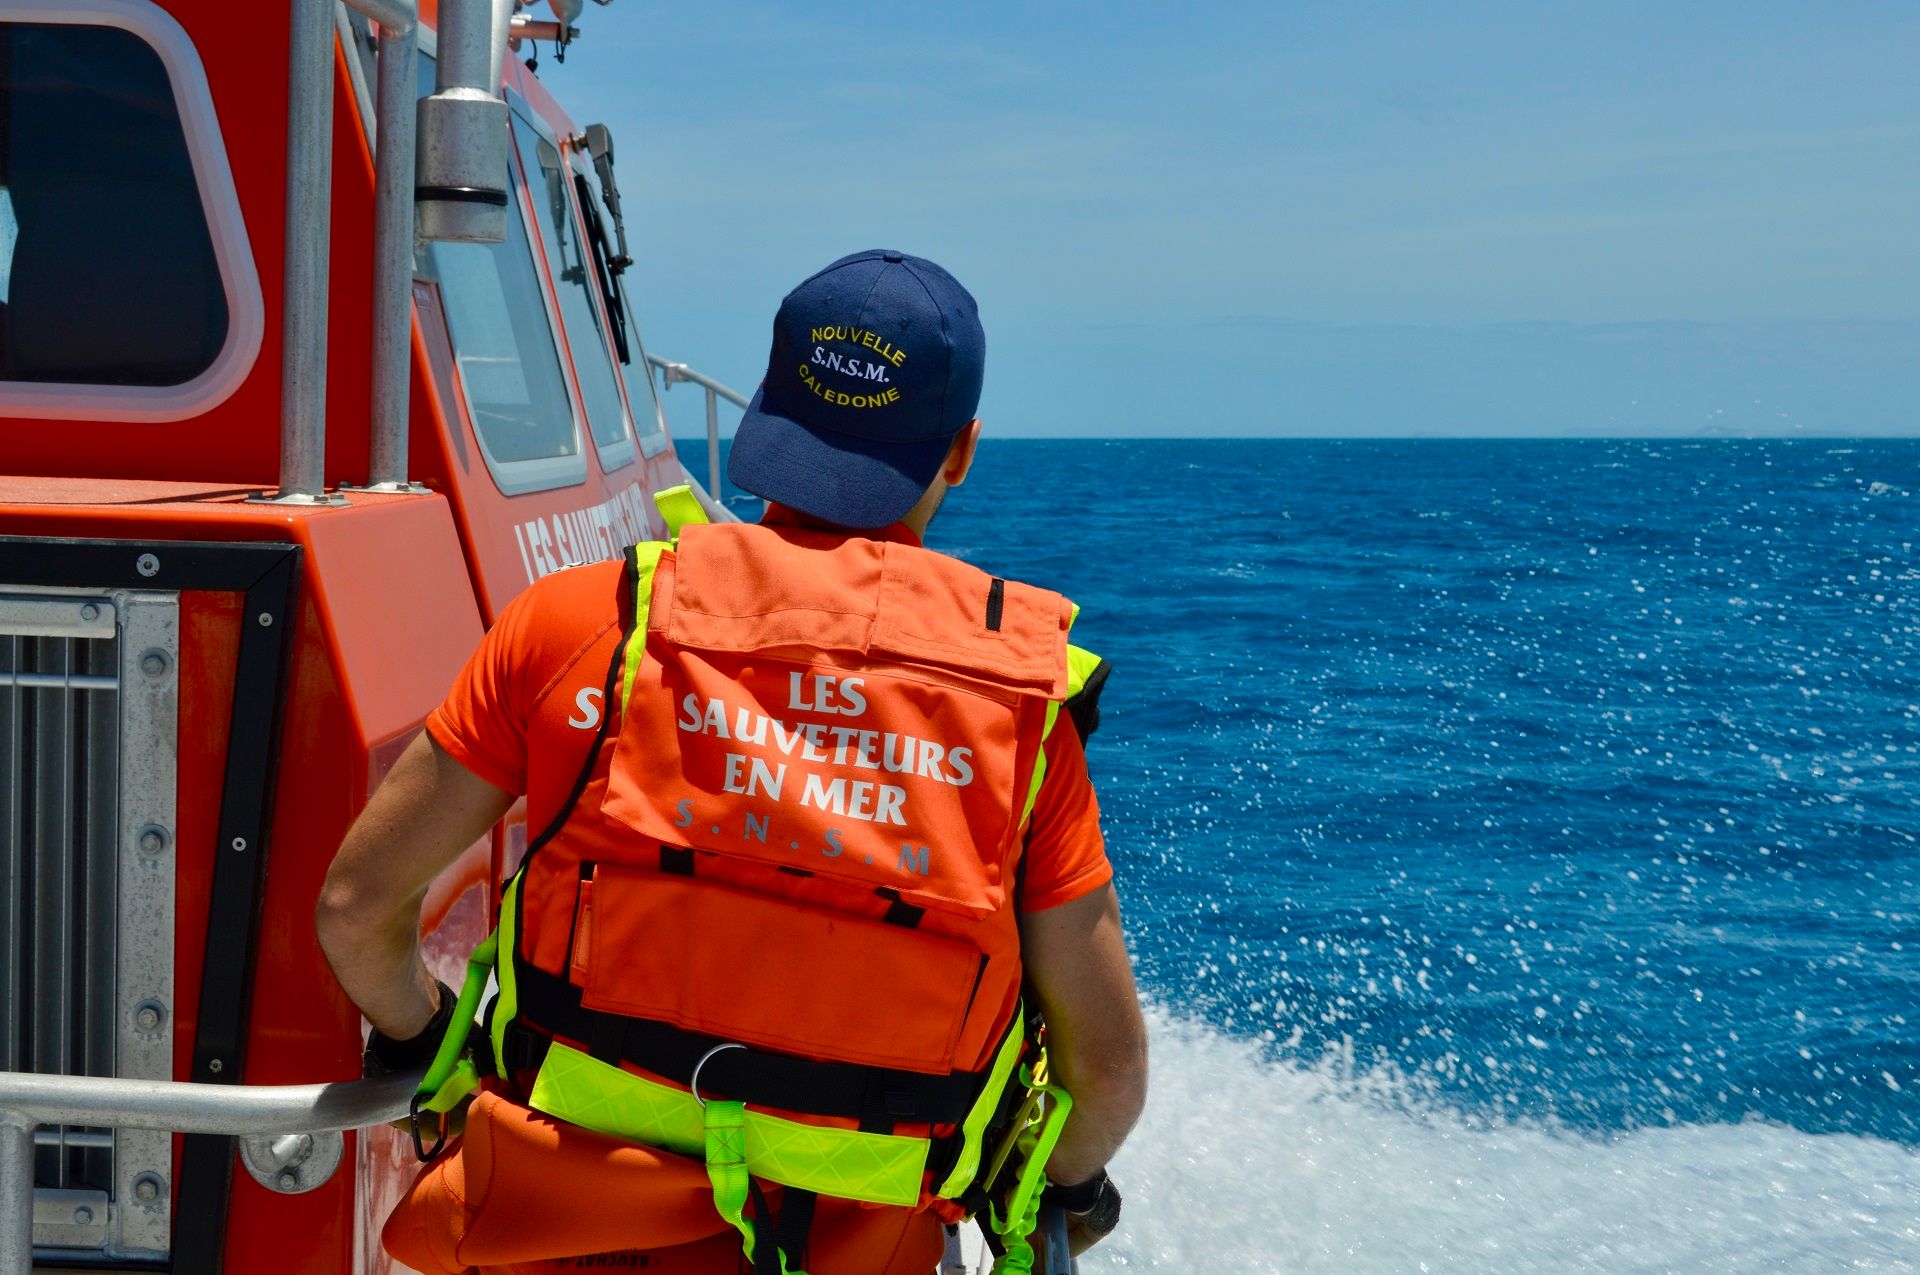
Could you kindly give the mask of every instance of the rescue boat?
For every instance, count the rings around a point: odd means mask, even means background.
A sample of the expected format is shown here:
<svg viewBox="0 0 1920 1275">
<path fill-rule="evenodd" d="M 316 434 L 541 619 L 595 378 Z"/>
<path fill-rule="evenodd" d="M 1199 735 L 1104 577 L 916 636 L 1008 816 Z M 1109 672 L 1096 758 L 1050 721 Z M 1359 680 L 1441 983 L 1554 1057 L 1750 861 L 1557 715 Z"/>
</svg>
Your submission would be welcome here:
<svg viewBox="0 0 1920 1275">
<path fill-rule="evenodd" d="M 379 1121 L 405 1108 L 406 1093 L 359 1082 L 362 1020 L 326 972 L 310 918 L 322 876 L 348 825 L 501 609 L 535 578 L 664 534 L 650 494 L 691 480 L 670 438 L 661 393 L 679 382 L 705 391 L 710 473 L 718 473 L 718 401 L 745 402 L 725 385 L 646 351 L 632 306 L 614 129 L 578 122 L 513 49 L 529 38 L 562 48 L 578 34 L 581 0 L 524 13 L 518 0 L 303 0 L 251 10 L 188 0 L 0 0 L 0 1273 L 45 1269 L 381 1275 L 380 1222 L 418 1168 L 410 1141 Z M 437 883 L 424 916 L 430 964 L 455 986 L 529 835 L 518 808 Z M 693 484 L 714 518 L 727 505 Z"/>
</svg>

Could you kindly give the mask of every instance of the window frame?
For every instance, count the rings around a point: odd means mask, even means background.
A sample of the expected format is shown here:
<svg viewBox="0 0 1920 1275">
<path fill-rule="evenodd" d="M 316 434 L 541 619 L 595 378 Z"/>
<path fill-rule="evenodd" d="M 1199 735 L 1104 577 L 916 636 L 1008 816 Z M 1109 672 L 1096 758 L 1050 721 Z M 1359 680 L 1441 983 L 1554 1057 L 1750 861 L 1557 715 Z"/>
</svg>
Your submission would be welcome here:
<svg viewBox="0 0 1920 1275">
<path fill-rule="evenodd" d="M 590 281 L 584 292 L 600 329 L 584 338 L 590 344 L 598 344 L 604 354 L 620 406 L 620 441 L 602 444 L 587 413 L 587 396 L 580 384 L 580 352 L 576 350 L 574 330 L 562 324 L 558 329 L 566 334 L 566 373 L 579 409 L 582 436 L 593 440 L 594 455 L 599 458 L 601 472 L 609 474 L 631 465 L 639 454 L 633 439 L 638 433 L 627 398 L 626 378 L 620 374 L 620 361 L 613 351 L 612 318 L 600 304 L 599 291 Z M 517 139 L 510 134 L 514 124 L 509 120 L 507 144 L 519 160 L 528 204 L 534 209 L 533 225 L 540 237 L 527 236 L 547 291 L 547 311 L 559 320 L 561 280 L 553 276 L 553 260 L 547 248 L 547 224 Z M 574 148 L 561 145 L 560 136 L 521 93 L 509 86 L 502 91 L 508 110 L 551 147 L 571 173 Z M 592 248 L 588 245 L 586 224 L 571 182 L 566 182 L 567 214 L 571 217 L 583 264 Z"/>
<path fill-rule="evenodd" d="M 508 216 L 519 218 L 547 327 L 548 342 L 568 406 L 575 450 L 569 455 L 512 460 L 496 459 L 481 425 L 474 417 L 471 394 L 451 316 L 452 307 L 437 265 L 430 259 L 438 244 L 427 243 L 421 251 L 428 278 L 440 289 L 454 374 L 458 380 L 467 426 L 472 432 L 486 467 L 501 495 L 512 497 L 582 485 L 589 479 L 583 436 L 590 434 L 584 427 L 584 411 L 560 335 L 563 329 L 545 278 L 544 249 L 533 237 L 538 226 L 530 213 L 531 194 L 516 148 L 509 143 L 507 159 L 519 198 L 509 197 Z M 416 57 L 423 61 L 435 60 L 435 52 L 424 39 Z"/>
<path fill-rule="evenodd" d="M 150 0 L 64 0 L 60 3 L 8 4 L 0 13 L 5 24 L 109 27 L 127 32 L 152 49 L 168 75 L 229 315 L 225 340 L 212 362 L 191 380 L 170 387 L 0 380 L 0 416 L 36 419 L 125 421 L 159 423 L 188 419 L 208 412 L 229 398 L 252 373 L 266 329 L 264 299 L 209 83 L 195 45 L 180 23 Z"/>
<path fill-rule="evenodd" d="M 616 371 L 628 403 L 630 427 L 642 458 L 650 459 L 668 450 L 671 445 L 670 435 L 654 367 L 648 358 L 636 311 L 627 290 L 625 273 L 614 276 L 614 285 L 626 314 L 628 340 L 633 361 L 625 365 L 616 364 Z M 579 149 L 571 149 L 571 154 L 575 172 L 583 176 L 599 205 L 599 211 L 608 226 L 612 226 L 612 216 L 596 173 Z M 633 387 L 627 369 L 638 365 L 648 386 L 652 426 L 643 432 L 640 427 L 641 418 L 633 403 Z M 584 218 L 585 210 L 577 210 L 579 216 Z"/>
</svg>

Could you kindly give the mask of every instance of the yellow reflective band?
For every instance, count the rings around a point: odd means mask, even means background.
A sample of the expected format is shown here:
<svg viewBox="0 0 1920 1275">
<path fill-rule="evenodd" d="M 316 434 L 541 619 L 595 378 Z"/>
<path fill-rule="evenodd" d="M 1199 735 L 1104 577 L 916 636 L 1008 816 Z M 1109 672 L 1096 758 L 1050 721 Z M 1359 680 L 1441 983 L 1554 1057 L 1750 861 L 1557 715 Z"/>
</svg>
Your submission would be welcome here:
<svg viewBox="0 0 1920 1275">
<path fill-rule="evenodd" d="M 911 1206 L 919 1200 L 930 1142 L 927 1138 L 809 1125 L 747 1108 L 743 1115 L 746 1166 L 750 1174 L 824 1195 L 890 1205 Z M 557 1042 L 550 1047 L 530 1095 L 530 1105 L 549 1115 L 605 1134 L 695 1157 L 705 1156 L 708 1130 L 701 1108 L 690 1093 L 632 1073 Z"/>
<path fill-rule="evenodd" d="M 705 525 L 710 521 L 705 509 L 693 492 L 690 484 L 681 484 L 653 494 L 652 499 L 667 524 L 669 539 L 676 542 L 683 528 L 692 525 Z"/>
<path fill-rule="evenodd" d="M 953 1170 L 935 1192 L 940 1198 L 953 1199 L 959 1197 L 972 1183 L 977 1175 L 983 1151 L 983 1142 L 987 1126 L 998 1109 L 1018 1059 L 1024 1038 L 1024 1005 L 1020 1005 L 996 1056 L 983 1090 L 963 1122 L 960 1131 L 963 1137 L 961 1150 Z"/>
<path fill-rule="evenodd" d="M 521 888 L 524 880 L 524 871 L 516 871 L 503 893 L 499 924 L 495 935 L 506 954 L 506 959 L 497 961 L 496 971 L 498 991 L 491 1021 L 491 1038 L 495 1058 L 504 1072 L 506 1059 L 505 1034 L 508 1026 L 517 1016 L 517 980 L 514 969 L 514 954 L 517 949 L 517 923 Z"/>
<path fill-rule="evenodd" d="M 1069 698 L 1080 693 L 1085 687 L 1089 679 L 1102 661 L 1099 655 L 1069 643 L 1067 650 L 1068 677 L 1067 694 Z"/>
<path fill-rule="evenodd" d="M 635 567 L 634 588 L 634 621 L 622 658 L 622 669 L 620 679 L 620 710 L 624 715 L 645 649 L 653 581 L 660 557 L 670 546 L 666 542 L 650 541 L 634 545 L 631 550 Z"/>
</svg>

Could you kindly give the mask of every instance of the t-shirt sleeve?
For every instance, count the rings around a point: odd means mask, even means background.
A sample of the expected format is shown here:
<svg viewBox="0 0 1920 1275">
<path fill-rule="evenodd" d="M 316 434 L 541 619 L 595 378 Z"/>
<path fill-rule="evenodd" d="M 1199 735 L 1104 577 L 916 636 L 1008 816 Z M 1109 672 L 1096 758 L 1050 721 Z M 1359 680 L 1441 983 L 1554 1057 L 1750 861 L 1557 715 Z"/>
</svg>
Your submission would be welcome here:
<svg viewBox="0 0 1920 1275">
<path fill-rule="evenodd" d="M 1046 744 L 1047 770 L 1027 829 L 1021 911 L 1041 911 L 1079 899 L 1110 882 L 1113 875 L 1100 825 L 1098 802 L 1088 773 L 1082 742 L 1070 718 L 1062 713 Z"/>
<path fill-rule="evenodd" d="M 536 609 L 531 600 L 538 590 L 528 589 L 508 605 L 456 679 L 446 699 L 429 715 L 426 726 L 435 741 L 463 766 L 488 782 L 516 796 L 527 791 L 527 729 L 537 685 L 531 681 L 529 631 Z"/>
</svg>

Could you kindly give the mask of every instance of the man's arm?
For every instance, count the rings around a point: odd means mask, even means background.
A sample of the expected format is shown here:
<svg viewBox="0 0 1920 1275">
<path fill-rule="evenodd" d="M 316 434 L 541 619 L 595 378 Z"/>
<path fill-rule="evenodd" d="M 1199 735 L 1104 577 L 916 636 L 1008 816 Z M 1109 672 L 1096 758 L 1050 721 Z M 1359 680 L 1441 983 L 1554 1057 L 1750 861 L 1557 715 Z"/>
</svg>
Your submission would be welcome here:
<svg viewBox="0 0 1920 1275">
<path fill-rule="evenodd" d="M 1021 916 L 1023 961 L 1046 1021 L 1050 1076 L 1073 1096 L 1073 1110 L 1046 1168 L 1049 1179 L 1062 1185 L 1084 1182 L 1103 1168 L 1136 1122 L 1144 1104 L 1147 1080 L 1146 1033 L 1121 929 L 1117 897 L 1111 884 L 1073 901 Z"/>
<path fill-rule="evenodd" d="M 505 814 L 515 797 L 468 771 L 423 731 L 404 752 L 348 832 L 323 884 L 314 919 L 321 946 L 341 986 L 377 1029 L 395 1040 L 408 1040 L 423 1031 L 437 1008 L 436 984 L 418 953 L 420 911 L 431 881 Z"/>
</svg>

